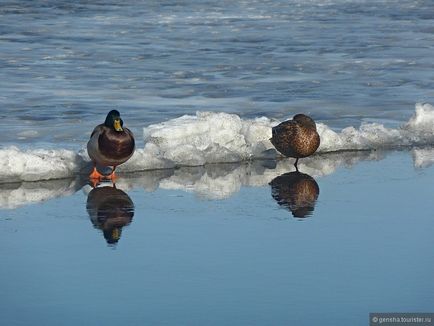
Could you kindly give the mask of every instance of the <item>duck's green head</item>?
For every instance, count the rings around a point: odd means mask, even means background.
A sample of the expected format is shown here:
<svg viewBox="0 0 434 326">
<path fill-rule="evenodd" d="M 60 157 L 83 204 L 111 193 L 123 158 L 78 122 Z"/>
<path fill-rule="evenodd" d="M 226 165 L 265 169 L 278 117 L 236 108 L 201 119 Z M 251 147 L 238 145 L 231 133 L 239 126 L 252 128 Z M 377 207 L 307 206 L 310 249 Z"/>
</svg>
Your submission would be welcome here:
<svg viewBox="0 0 434 326">
<path fill-rule="evenodd" d="M 120 117 L 120 115 L 119 111 L 115 110 L 111 110 L 108 114 L 104 123 L 106 127 L 112 128 L 116 131 L 120 132 L 123 131 L 123 121 Z"/>
</svg>

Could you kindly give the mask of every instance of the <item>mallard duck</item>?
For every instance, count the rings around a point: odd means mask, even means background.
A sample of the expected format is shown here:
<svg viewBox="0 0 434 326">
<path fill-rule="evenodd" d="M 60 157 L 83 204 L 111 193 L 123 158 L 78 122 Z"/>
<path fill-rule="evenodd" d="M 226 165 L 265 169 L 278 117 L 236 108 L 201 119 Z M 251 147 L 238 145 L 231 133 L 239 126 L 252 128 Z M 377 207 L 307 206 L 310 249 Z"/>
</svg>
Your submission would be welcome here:
<svg viewBox="0 0 434 326">
<path fill-rule="evenodd" d="M 97 166 L 109 167 L 113 167 L 111 174 L 107 177 L 114 180 L 115 176 L 114 172 L 117 166 L 125 162 L 133 155 L 135 147 L 135 142 L 133 134 L 128 128 L 123 127 L 123 121 L 120 117 L 120 113 L 116 110 L 113 110 L 108 113 L 104 123 L 95 127 L 87 144 L 87 150 L 89 155 L 93 162 L 93 170 L 89 177 L 92 179 L 100 179 L 105 177 L 97 171 Z"/>
<path fill-rule="evenodd" d="M 95 188 L 89 192 L 86 205 L 87 211 L 94 227 L 102 230 L 107 243 L 111 245 L 115 244 L 119 241 L 123 227 L 131 223 L 134 215 L 134 204 L 130 197 L 123 191 L 118 189 L 114 186 L 107 186 Z"/>
<path fill-rule="evenodd" d="M 283 174 L 277 177 L 270 182 L 272 197 L 277 201 L 279 205 L 289 209 L 295 218 L 305 218 L 313 213 L 316 201 L 319 195 L 319 187 L 314 178 L 306 174 L 298 172 L 291 172 L 289 173 Z"/>
<path fill-rule="evenodd" d="M 294 165 L 298 172 L 298 168 L 297 166 L 299 158 L 303 158 L 312 155 L 318 148 L 320 144 L 320 138 L 316 128 L 316 125 L 313 119 L 306 115 L 302 114 L 296 114 L 292 120 L 285 121 L 272 128 L 272 137 L 270 141 L 279 152 L 288 157 L 297 158 Z"/>
</svg>

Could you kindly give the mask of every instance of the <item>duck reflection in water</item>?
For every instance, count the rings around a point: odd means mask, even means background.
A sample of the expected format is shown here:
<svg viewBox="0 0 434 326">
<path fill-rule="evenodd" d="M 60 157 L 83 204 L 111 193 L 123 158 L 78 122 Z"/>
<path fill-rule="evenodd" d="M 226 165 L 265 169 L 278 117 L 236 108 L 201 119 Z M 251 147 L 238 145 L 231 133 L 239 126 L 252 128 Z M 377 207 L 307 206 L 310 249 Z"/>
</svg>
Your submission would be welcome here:
<svg viewBox="0 0 434 326">
<path fill-rule="evenodd" d="M 121 232 L 123 227 L 131 223 L 134 213 L 134 204 L 130 197 L 123 191 L 114 186 L 108 186 L 98 187 L 91 190 L 88 195 L 86 208 L 90 218 L 95 228 L 102 230 L 104 237 L 109 245 L 115 245 L 119 240 L 121 236 Z"/>
<path fill-rule="evenodd" d="M 314 209 L 319 193 L 319 187 L 315 179 L 308 175 L 297 171 L 283 174 L 277 177 L 270 182 L 272 194 L 272 197 L 277 201 L 279 205 L 284 207 L 290 210 L 295 218 L 304 218 L 313 214 Z"/>
</svg>

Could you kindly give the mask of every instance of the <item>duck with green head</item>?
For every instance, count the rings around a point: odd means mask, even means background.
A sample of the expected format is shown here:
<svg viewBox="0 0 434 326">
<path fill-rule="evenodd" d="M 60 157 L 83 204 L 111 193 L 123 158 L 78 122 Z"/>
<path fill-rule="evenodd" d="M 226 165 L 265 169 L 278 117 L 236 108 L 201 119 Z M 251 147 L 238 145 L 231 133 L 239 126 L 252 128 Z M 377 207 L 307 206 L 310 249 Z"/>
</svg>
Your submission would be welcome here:
<svg viewBox="0 0 434 326">
<path fill-rule="evenodd" d="M 89 177 L 95 180 L 99 180 L 105 177 L 97 171 L 97 166 L 110 167 L 114 167 L 108 178 L 114 180 L 115 176 L 114 172 L 117 166 L 125 162 L 133 155 L 135 148 L 135 142 L 133 134 L 129 129 L 123 126 L 123 121 L 120 116 L 120 114 L 117 110 L 113 110 L 108 113 L 104 123 L 95 127 L 87 144 L 87 151 L 93 163 L 93 170 Z"/>
</svg>

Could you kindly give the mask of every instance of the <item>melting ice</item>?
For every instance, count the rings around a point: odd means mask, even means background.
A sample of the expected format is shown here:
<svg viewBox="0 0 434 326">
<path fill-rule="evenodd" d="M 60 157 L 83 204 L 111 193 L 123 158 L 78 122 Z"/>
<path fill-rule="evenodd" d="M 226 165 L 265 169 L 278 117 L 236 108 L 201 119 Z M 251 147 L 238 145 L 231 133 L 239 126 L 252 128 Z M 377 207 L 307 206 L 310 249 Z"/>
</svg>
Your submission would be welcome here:
<svg viewBox="0 0 434 326">
<path fill-rule="evenodd" d="M 271 136 L 271 128 L 281 122 L 265 117 L 250 119 L 242 119 L 238 115 L 225 113 L 197 112 L 196 115 L 188 115 L 145 127 L 143 133 L 145 148 L 137 149 L 133 157 L 126 164 L 119 166 L 119 171 L 138 171 L 171 168 L 178 166 L 200 166 L 210 163 L 220 163 L 239 162 L 257 159 L 273 159 L 278 155 L 269 140 Z M 348 127 L 338 132 L 321 123 L 316 124 L 322 140 L 318 153 L 323 153 L 348 150 L 391 149 L 407 146 L 434 146 L 434 107 L 429 104 L 416 104 L 415 112 L 411 119 L 399 128 L 389 128 L 377 123 L 365 123 L 358 128 Z M 16 147 L 0 148 L 0 182 L 32 181 L 65 178 L 81 173 L 87 173 L 91 161 L 84 150 L 77 152 L 64 149 L 44 149 L 22 150 Z"/>
</svg>

